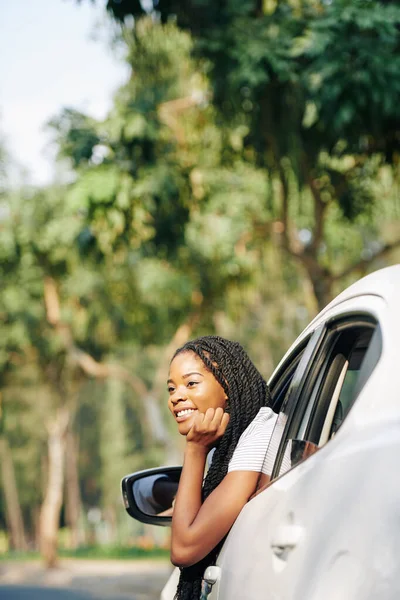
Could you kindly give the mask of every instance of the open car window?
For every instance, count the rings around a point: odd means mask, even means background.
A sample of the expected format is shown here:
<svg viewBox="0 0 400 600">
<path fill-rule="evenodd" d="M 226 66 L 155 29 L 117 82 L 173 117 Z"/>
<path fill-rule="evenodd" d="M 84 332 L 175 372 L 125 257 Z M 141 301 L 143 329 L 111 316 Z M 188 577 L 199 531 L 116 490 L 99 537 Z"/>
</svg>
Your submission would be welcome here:
<svg viewBox="0 0 400 600">
<path fill-rule="evenodd" d="M 271 401 L 271 406 L 278 416 L 266 453 L 263 466 L 263 472 L 260 476 L 257 488 L 259 490 L 269 483 L 272 471 L 286 424 L 289 410 L 299 393 L 306 378 L 308 367 L 320 344 L 323 336 L 323 328 L 318 328 L 312 335 L 301 342 L 287 358 L 270 383 Z"/>
<path fill-rule="evenodd" d="M 327 328 L 324 339 L 307 374 L 307 380 L 292 406 L 288 408 L 282 421 L 284 427 L 272 475 L 272 479 L 281 475 L 312 454 L 329 441 L 337 433 L 350 410 L 360 390 L 367 380 L 379 359 L 381 347 L 379 326 L 372 318 L 363 315 L 331 323 Z M 282 419 L 280 414 L 278 422 Z"/>
</svg>

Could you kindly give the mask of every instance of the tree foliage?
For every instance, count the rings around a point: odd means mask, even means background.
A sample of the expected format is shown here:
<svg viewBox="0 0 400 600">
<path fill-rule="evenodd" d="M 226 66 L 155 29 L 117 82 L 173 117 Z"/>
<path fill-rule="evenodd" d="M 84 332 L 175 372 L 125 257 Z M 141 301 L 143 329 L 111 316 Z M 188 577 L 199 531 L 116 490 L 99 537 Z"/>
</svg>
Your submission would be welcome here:
<svg viewBox="0 0 400 600">
<path fill-rule="evenodd" d="M 346 252 L 344 247 L 329 247 L 328 222 L 332 219 L 357 225 L 361 221 L 373 223 L 380 211 L 379 200 L 373 193 L 371 181 L 377 175 L 381 164 L 398 165 L 400 137 L 399 87 L 400 54 L 399 49 L 400 9 L 396 4 L 367 0 L 304 1 L 264 2 L 231 0 L 227 3 L 209 2 L 175 2 L 159 0 L 150 10 L 164 22 L 174 17 L 179 27 L 192 33 L 194 41 L 193 54 L 207 64 L 213 91 L 213 102 L 226 122 L 240 124 L 247 129 L 244 143 L 251 160 L 281 182 L 275 217 L 282 221 L 282 246 L 308 273 L 320 308 L 332 297 L 334 282 L 351 269 L 358 270 L 364 263 L 359 261 L 359 243 L 340 271 L 328 256 Z M 122 3 L 109 0 L 106 8 L 122 23 L 128 15 L 140 18 L 144 10 L 140 3 L 126 1 Z M 309 243 L 303 243 L 299 225 L 308 209 L 311 214 L 306 227 L 309 232 Z M 397 236 L 382 245 L 385 254 L 400 241 Z M 294 185 L 302 199 L 299 204 L 290 188 Z M 310 209 L 303 206 L 311 202 Z"/>
</svg>

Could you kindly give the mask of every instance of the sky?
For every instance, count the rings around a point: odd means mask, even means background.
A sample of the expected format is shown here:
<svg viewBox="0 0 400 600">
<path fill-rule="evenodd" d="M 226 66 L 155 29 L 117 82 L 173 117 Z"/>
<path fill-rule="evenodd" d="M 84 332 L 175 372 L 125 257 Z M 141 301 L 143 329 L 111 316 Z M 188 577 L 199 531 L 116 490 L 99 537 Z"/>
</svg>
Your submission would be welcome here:
<svg viewBox="0 0 400 600">
<path fill-rule="evenodd" d="M 0 133 L 13 160 L 30 171 L 28 181 L 40 185 L 49 183 L 54 175 L 54 148 L 50 145 L 51 135 L 44 127 L 46 122 L 61 111 L 64 106 L 77 108 L 95 117 L 104 117 L 110 107 L 113 94 L 127 77 L 127 68 L 111 49 L 107 40 L 107 29 L 104 23 L 104 0 L 97 0 L 94 5 L 88 0 L 79 3 L 75 0 L 0 0 Z"/>
</svg>

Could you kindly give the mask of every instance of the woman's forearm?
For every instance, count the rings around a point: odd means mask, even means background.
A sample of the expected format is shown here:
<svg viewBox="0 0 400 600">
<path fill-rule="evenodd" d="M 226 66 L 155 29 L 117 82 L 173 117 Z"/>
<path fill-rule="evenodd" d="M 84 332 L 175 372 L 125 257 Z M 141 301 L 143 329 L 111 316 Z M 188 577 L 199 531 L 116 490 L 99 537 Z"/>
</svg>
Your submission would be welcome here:
<svg viewBox="0 0 400 600">
<path fill-rule="evenodd" d="M 208 452 L 224 434 L 229 420 L 229 415 L 219 406 L 217 409 L 208 408 L 205 414 L 201 413 L 196 414 L 193 425 L 186 436 L 186 445 L 183 468 L 174 508 L 174 513 L 172 522 L 171 557 L 172 562 L 180 567 L 190 565 L 206 555 L 226 533 L 233 521 L 229 518 L 228 524 L 220 517 L 221 504 L 218 500 L 216 504 L 208 502 L 210 509 L 205 511 L 202 502 L 202 486 L 206 459 Z M 211 496 L 218 491 L 214 490 Z M 211 499 L 207 497 L 206 503 Z"/>
<path fill-rule="evenodd" d="M 202 504 L 202 485 L 207 454 L 207 449 L 201 446 L 189 442 L 186 445 L 183 467 L 178 490 L 175 502 L 172 523 L 171 554 L 172 563 L 180 563 L 185 562 L 184 559 L 185 550 L 189 548 L 191 544 L 191 536 L 190 528 L 196 518 Z"/>
</svg>

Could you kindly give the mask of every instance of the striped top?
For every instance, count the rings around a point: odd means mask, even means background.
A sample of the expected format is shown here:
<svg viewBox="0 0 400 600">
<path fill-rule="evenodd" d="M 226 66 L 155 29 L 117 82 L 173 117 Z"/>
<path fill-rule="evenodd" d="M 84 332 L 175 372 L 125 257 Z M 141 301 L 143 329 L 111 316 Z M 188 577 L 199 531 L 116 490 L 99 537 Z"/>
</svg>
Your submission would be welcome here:
<svg viewBox="0 0 400 600">
<path fill-rule="evenodd" d="M 228 472 L 237 471 L 253 471 L 260 472 L 271 475 L 280 441 L 280 436 L 272 436 L 273 431 L 277 421 L 278 415 L 269 407 L 262 407 L 256 416 L 243 433 L 233 454 L 228 467 Z M 285 456 L 283 462 L 289 461 L 286 469 L 287 471 L 290 467 L 290 461 L 289 457 Z M 270 446 L 271 437 L 273 446 Z"/>
</svg>

